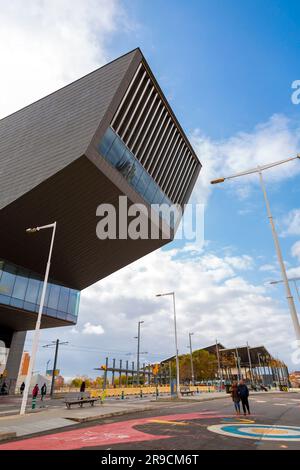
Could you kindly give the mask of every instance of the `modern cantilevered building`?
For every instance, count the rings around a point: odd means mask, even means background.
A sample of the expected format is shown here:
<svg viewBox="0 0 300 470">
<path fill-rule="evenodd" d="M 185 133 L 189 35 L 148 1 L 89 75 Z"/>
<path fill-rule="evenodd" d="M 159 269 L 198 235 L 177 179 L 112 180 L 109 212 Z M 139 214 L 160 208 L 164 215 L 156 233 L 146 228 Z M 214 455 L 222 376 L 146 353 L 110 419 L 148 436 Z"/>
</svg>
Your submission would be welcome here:
<svg viewBox="0 0 300 470">
<path fill-rule="evenodd" d="M 8 380 L 16 379 L 27 330 L 34 330 L 51 234 L 45 231 L 29 237 L 25 231 L 27 227 L 43 225 L 58 221 L 49 282 L 42 322 L 42 328 L 72 325 L 77 321 L 80 291 L 99 280 L 167 243 L 166 239 L 133 239 L 99 240 L 96 235 L 96 208 L 102 203 L 118 204 L 119 196 L 126 195 L 131 203 L 141 203 L 150 208 L 151 204 L 178 204 L 182 207 L 188 200 L 200 170 L 201 165 L 140 50 L 136 49 L 127 54 L 7 117 L 0 121 L 0 338 L 10 350 L 6 367 Z M 161 220 L 162 232 L 165 221 Z"/>
</svg>

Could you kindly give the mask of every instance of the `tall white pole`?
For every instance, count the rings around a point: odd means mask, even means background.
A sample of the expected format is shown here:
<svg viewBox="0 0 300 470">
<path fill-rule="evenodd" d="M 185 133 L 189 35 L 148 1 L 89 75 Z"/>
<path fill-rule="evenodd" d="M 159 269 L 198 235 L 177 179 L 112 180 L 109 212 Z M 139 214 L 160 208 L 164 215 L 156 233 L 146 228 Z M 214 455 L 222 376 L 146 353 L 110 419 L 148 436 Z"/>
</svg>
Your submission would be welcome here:
<svg viewBox="0 0 300 470">
<path fill-rule="evenodd" d="M 223 380 L 223 376 L 220 361 L 220 357 L 218 344 L 218 340 L 216 338 L 216 350 L 217 358 L 218 368 L 218 372 L 220 383 L 219 388 L 220 392 L 222 390 Z"/>
<path fill-rule="evenodd" d="M 260 358 L 260 354 L 258 351 L 257 356 L 258 354 L 258 360 L 260 373 L 259 374 L 263 385 L 265 385 L 264 382 L 264 376 L 262 372 L 261 362 Z"/>
<path fill-rule="evenodd" d="M 41 320 L 43 310 L 46 291 L 49 274 L 51 262 L 51 260 L 56 228 L 56 222 L 44 227 L 48 228 L 52 227 L 52 234 L 49 253 L 45 274 L 40 303 L 38 315 L 35 328 L 33 340 L 32 349 L 27 375 L 25 383 L 25 388 L 23 394 L 21 407 L 20 412 L 20 416 L 25 414 L 28 397 L 31 380 L 32 372 L 34 368 L 38 346 L 40 330 Z"/>
<path fill-rule="evenodd" d="M 247 348 L 249 364 L 250 375 L 250 379 L 252 383 L 254 382 L 253 375 L 252 366 L 251 355 L 249 345 L 247 341 Z"/>
<path fill-rule="evenodd" d="M 189 341 L 190 355 L 191 367 L 191 371 L 192 385 L 195 385 L 194 369 L 193 362 L 193 357 L 192 342 L 191 337 L 193 334 L 194 333 L 189 333 Z"/>
<path fill-rule="evenodd" d="M 177 397 L 179 398 L 181 397 L 180 388 L 180 377 L 179 358 L 178 351 L 177 332 L 176 312 L 175 297 L 175 292 L 172 293 L 173 297 L 173 301 L 174 317 L 174 327 L 175 339 L 176 359 L 176 365 L 177 385 Z"/>
<path fill-rule="evenodd" d="M 180 387 L 180 378 L 179 359 L 178 350 L 177 333 L 176 312 L 175 296 L 175 292 L 169 292 L 167 293 L 163 293 L 155 295 L 158 297 L 167 296 L 173 295 L 173 304 L 174 324 L 174 335 L 175 341 L 176 361 L 176 376 L 177 390 L 177 394 L 178 398 L 181 398 Z"/>
<path fill-rule="evenodd" d="M 286 298 L 287 298 L 291 316 L 296 336 L 297 341 L 300 341 L 300 327 L 298 318 L 293 297 L 290 288 L 285 266 L 283 259 L 278 237 L 276 231 L 274 222 L 271 211 L 263 178 L 261 171 L 258 171 L 260 180 L 260 182 L 264 197 L 267 210 L 267 212 L 271 227 L 276 251 L 279 263 L 286 292 Z"/>
</svg>

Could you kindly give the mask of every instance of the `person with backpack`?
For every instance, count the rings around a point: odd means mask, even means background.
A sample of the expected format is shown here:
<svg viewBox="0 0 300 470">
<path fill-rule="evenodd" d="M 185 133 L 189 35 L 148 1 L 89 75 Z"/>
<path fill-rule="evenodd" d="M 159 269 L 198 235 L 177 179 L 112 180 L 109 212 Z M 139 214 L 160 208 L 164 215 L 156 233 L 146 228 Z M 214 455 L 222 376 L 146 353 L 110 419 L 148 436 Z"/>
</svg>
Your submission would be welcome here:
<svg viewBox="0 0 300 470">
<path fill-rule="evenodd" d="M 246 417 L 247 411 L 250 416 L 249 400 L 248 402 L 249 393 L 249 390 L 247 386 L 244 382 L 243 380 L 240 380 L 238 387 L 238 392 L 240 399 L 241 400 L 244 414 Z"/>
</svg>

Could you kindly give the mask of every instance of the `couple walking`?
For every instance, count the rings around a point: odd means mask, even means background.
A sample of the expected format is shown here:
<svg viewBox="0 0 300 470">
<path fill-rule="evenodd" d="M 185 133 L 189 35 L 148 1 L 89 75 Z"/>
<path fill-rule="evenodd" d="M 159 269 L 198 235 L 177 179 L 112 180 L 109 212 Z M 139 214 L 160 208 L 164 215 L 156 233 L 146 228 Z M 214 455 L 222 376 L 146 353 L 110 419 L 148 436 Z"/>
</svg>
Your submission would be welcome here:
<svg viewBox="0 0 300 470">
<path fill-rule="evenodd" d="M 239 415 L 241 411 L 240 408 L 240 402 L 242 402 L 243 412 L 245 416 L 248 411 L 249 416 L 250 414 L 249 403 L 248 399 L 249 395 L 249 391 L 247 386 L 244 382 L 243 380 L 240 380 L 238 385 L 237 381 L 234 381 L 232 385 L 231 395 L 233 400 L 236 412 Z"/>
</svg>

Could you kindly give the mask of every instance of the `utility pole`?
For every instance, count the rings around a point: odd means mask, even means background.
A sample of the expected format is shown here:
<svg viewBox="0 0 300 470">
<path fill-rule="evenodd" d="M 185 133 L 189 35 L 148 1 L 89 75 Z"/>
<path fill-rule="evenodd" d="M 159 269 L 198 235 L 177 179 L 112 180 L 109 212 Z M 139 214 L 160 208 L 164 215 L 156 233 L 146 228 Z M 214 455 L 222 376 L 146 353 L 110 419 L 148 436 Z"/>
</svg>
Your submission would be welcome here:
<svg viewBox="0 0 300 470">
<path fill-rule="evenodd" d="M 248 342 L 247 343 L 247 348 L 248 356 L 249 364 L 250 374 L 250 378 L 253 384 L 254 381 L 253 376 L 252 366 L 251 357 L 250 348 Z"/>
<path fill-rule="evenodd" d="M 218 366 L 218 373 L 220 381 L 220 391 L 222 390 L 223 380 L 223 376 L 220 361 L 220 357 L 218 343 L 217 338 L 216 341 L 216 350 Z"/>
<path fill-rule="evenodd" d="M 194 370 L 193 362 L 193 358 L 192 343 L 191 336 L 195 333 L 189 333 L 189 341 L 190 355 L 191 365 L 191 369 L 192 385 L 196 384 L 195 383 Z"/>
<path fill-rule="evenodd" d="M 137 386 L 141 385 L 140 384 L 139 376 L 140 368 L 140 326 L 145 322 L 143 321 L 139 321 L 138 324 L 138 336 L 134 338 L 138 340 L 137 347 Z"/>
<path fill-rule="evenodd" d="M 58 353 L 59 345 L 65 345 L 69 343 L 67 342 L 60 342 L 58 338 L 56 341 L 52 341 L 51 343 L 44 346 L 42 347 L 53 347 L 55 343 L 55 353 L 53 366 L 52 375 L 51 386 L 50 395 L 53 399 L 54 392 L 55 378 L 55 372 L 56 370 Z"/>
</svg>

